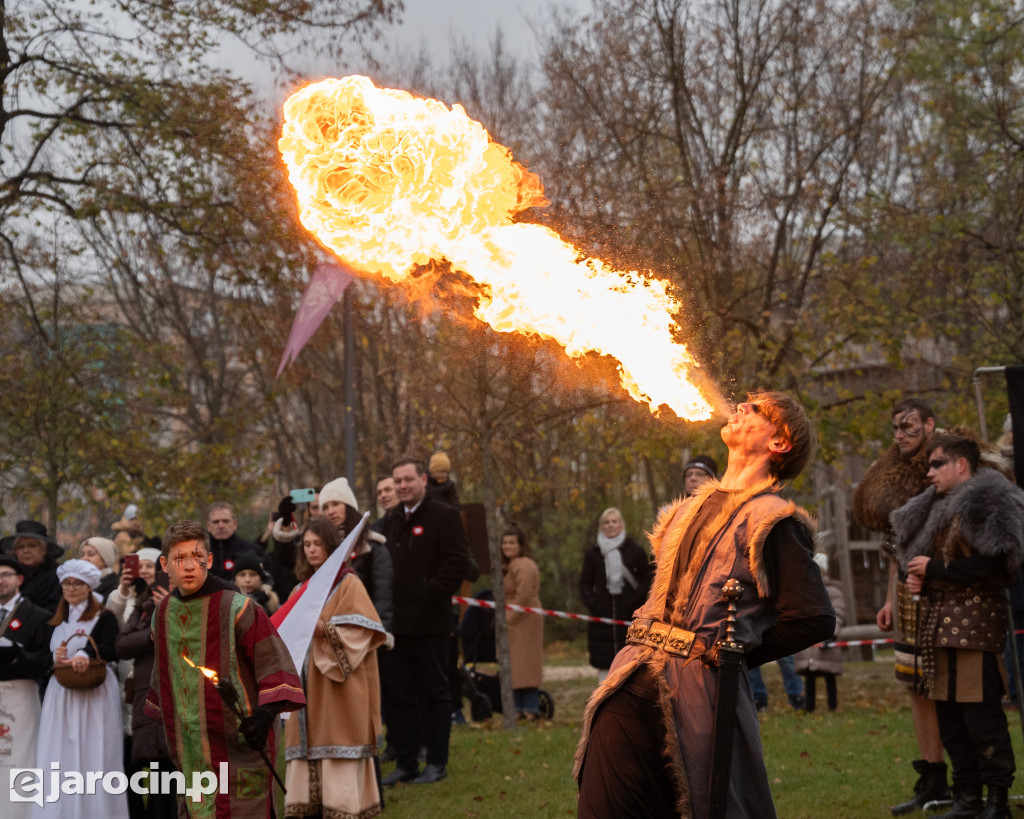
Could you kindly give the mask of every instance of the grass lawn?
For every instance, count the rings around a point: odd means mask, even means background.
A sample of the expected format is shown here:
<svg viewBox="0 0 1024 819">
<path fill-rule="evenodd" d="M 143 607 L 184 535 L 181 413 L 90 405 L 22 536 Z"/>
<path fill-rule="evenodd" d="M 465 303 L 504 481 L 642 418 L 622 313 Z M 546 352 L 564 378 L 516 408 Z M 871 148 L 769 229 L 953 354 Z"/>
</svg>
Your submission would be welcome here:
<svg viewBox="0 0 1024 819">
<path fill-rule="evenodd" d="M 893 681 L 891 655 L 874 662 L 847 663 L 839 684 L 839 710 L 830 714 L 824 707 L 823 685 L 818 685 L 818 711 L 812 714 L 791 711 L 783 693 L 778 668 L 773 664 L 763 669 L 771 708 L 761 715 L 761 729 L 766 761 L 778 814 L 783 819 L 819 817 L 888 817 L 888 806 L 909 798 L 915 777 L 910 764 L 916 752 L 906 695 Z M 596 677 L 545 682 L 544 688 L 556 699 L 555 719 L 509 732 L 501 729 L 499 714 L 486 724 L 453 728 L 448 779 L 431 786 L 400 785 L 386 789 L 385 815 L 395 819 L 403 817 L 562 817 L 575 815 L 576 788 L 571 776 L 572 760 L 579 733 L 580 714 L 596 682 Z M 1021 733 L 1017 713 L 1008 713 L 1016 753 L 1021 760 Z M 572 649 L 564 655 L 555 647 L 552 665 L 569 665 Z"/>
</svg>

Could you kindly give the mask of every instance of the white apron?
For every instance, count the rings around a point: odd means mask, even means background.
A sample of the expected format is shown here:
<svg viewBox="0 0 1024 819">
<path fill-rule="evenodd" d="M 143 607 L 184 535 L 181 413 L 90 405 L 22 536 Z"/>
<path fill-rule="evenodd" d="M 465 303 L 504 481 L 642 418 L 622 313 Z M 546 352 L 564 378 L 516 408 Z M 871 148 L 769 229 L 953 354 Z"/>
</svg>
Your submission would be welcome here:
<svg viewBox="0 0 1024 819">
<path fill-rule="evenodd" d="M 0 815 L 7 819 L 28 819 L 32 803 L 11 803 L 9 787 L 11 768 L 35 768 L 36 758 L 36 746 L 40 717 L 40 702 L 38 681 L 26 679 L 0 681 Z"/>
<path fill-rule="evenodd" d="M 43 769 L 46 798 L 50 796 L 51 763 L 59 761 L 62 783 L 70 771 L 85 775 L 87 771 L 123 772 L 123 747 L 119 690 L 116 676 L 108 663 L 104 682 L 100 686 L 89 689 L 67 689 L 54 678 L 50 682 L 42 705 L 36 767 Z M 55 802 L 45 802 L 43 807 L 33 804 L 32 819 L 127 819 L 128 813 L 126 794 L 107 794 L 98 782 L 94 794 L 62 794 Z M 68 621 L 55 628 L 50 644 L 51 653 L 69 636 L 80 630 L 90 634 L 99 616 L 83 623 L 78 621 L 79 611 L 74 607 Z M 84 637 L 72 638 L 68 645 L 69 659 L 88 641 Z"/>
</svg>

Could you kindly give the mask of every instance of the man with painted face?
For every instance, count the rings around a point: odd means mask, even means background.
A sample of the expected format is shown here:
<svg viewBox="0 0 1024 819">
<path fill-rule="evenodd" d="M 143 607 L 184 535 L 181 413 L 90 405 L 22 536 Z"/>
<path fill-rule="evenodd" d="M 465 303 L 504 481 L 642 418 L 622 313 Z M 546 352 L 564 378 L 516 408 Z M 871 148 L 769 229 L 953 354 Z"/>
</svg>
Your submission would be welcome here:
<svg viewBox="0 0 1024 819">
<path fill-rule="evenodd" d="M 892 513 L 894 552 L 910 594 L 921 596 L 918 630 L 922 675 L 921 691 L 934 701 L 942 743 L 952 763 L 955 804 L 941 819 L 976 817 L 980 819 L 1010 819 L 1007 797 L 1016 766 L 1002 701 L 1005 677 L 1002 654 L 1008 633 L 1008 616 L 1004 595 L 1017 568 L 1024 562 L 1024 493 L 996 470 L 981 465 L 980 446 L 971 434 L 936 433 L 928 445 L 928 477 L 932 486 Z M 982 786 L 987 788 L 987 801 L 982 803 Z"/>
<path fill-rule="evenodd" d="M 916 645 L 918 605 L 906 588 L 906 575 L 899 572 L 892 548 L 891 513 L 928 487 L 928 444 L 936 428 L 934 412 L 926 402 L 917 398 L 906 398 L 897 403 L 892 410 L 893 444 L 870 466 L 854 492 L 853 515 L 856 522 L 865 528 L 883 534 L 882 551 L 890 561 L 886 600 L 876 617 L 878 628 L 886 632 L 895 630 L 895 672 L 897 681 L 906 685 L 911 699 L 912 720 L 920 758 L 911 762 L 917 777 L 912 798 L 891 808 L 893 816 L 917 811 L 930 801 L 948 799 L 947 771 L 933 701 L 919 692 L 920 666 Z"/>
</svg>

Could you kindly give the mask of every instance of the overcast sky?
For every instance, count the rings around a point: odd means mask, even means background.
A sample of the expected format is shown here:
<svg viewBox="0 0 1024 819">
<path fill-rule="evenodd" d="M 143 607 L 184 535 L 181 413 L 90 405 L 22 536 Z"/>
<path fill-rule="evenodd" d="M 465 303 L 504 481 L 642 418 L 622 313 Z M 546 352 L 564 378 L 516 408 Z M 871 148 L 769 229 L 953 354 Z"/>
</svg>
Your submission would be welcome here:
<svg viewBox="0 0 1024 819">
<path fill-rule="evenodd" d="M 447 55 L 448 34 L 453 28 L 460 34 L 479 42 L 484 42 L 493 35 L 499 24 L 511 43 L 523 49 L 531 48 L 532 36 L 529 26 L 530 21 L 542 21 L 547 17 L 548 0 L 431 0 L 407 0 L 402 22 L 395 32 L 394 39 L 416 45 L 422 40 L 439 43 L 442 55 Z"/>
</svg>

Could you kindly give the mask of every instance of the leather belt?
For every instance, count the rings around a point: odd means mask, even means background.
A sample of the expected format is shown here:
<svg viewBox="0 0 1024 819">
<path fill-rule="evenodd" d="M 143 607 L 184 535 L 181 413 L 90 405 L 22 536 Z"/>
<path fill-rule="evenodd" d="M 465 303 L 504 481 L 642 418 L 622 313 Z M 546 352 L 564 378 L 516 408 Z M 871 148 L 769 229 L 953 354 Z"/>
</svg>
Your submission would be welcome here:
<svg viewBox="0 0 1024 819">
<path fill-rule="evenodd" d="M 665 622 L 652 619 L 634 619 L 631 625 L 627 631 L 626 642 L 635 645 L 641 645 L 663 650 L 669 654 L 684 658 L 689 656 L 694 645 L 696 635 L 692 632 Z"/>
</svg>

